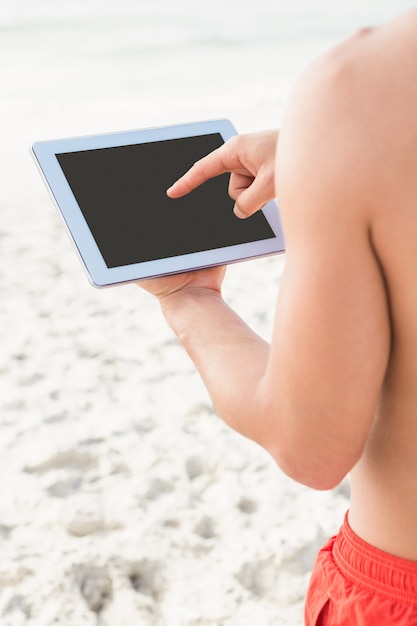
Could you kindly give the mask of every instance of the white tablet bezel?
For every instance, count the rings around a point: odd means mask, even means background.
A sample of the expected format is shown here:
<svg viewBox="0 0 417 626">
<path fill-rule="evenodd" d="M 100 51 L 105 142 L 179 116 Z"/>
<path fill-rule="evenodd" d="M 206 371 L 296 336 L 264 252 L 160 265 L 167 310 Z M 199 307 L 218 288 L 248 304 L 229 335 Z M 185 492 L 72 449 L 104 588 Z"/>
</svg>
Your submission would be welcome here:
<svg viewBox="0 0 417 626">
<path fill-rule="evenodd" d="M 31 146 L 31 152 L 55 203 L 90 281 L 96 288 L 132 282 L 144 279 L 230 263 L 256 257 L 284 252 L 284 242 L 277 205 L 272 200 L 262 210 L 275 235 L 274 238 L 156 260 L 148 261 L 130 265 L 110 268 L 106 265 L 98 247 L 60 166 L 56 154 L 129 145 L 210 134 L 219 133 L 225 141 L 237 133 L 230 120 L 222 119 L 146 129 L 35 142 Z"/>
</svg>

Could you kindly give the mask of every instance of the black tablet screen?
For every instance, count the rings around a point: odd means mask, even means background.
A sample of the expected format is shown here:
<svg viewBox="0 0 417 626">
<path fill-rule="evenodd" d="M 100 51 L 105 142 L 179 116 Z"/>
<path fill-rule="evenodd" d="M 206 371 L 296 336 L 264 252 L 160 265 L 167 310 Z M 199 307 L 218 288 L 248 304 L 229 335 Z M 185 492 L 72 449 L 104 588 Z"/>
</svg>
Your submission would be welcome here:
<svg viewBox="0 0 417 626">
<path fill-rule="evenodd" d="M 171 199 L 166 196 L 166 189 L 196 161 L 222 144 L 223 140 L 219 133 L 131 145 L 57 154 L 57 158 L 106 264 L 110 268 L 234 245 L 274 237 L 273 232 L 263 214 L 259 212 L 245 220 L 237 219 L 233 212 L 233 202 L 227 194 L 229 175 L 225 174 L 211 180 L 181 199 Z"/>
</svg>

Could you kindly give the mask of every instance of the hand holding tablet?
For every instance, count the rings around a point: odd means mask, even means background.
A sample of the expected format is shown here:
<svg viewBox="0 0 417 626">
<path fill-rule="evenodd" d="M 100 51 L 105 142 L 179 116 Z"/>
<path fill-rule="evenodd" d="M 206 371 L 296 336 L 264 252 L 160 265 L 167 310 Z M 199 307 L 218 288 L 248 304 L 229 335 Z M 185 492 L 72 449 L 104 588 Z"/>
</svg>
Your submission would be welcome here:
<svg viewBox="0 0 417 626">
<path fill-rule="evenodd" d="M 198 161 L 224 144 L 236 131 L 227 119 L 143 130 L 38 142 L 32 145 L 32 152 L 62 217 L 84 267 L 93 285 L 101 287 L 214 266 L 285 251 L 277 205 L 271 201 L 260 211 L 245 220 L 240 220 L 233 212 L 234 201 L 228 195 L 229 174 L 225 173 L 216 176 L 175 201 L 167 196 L 166 190 Z"/>
</svg>

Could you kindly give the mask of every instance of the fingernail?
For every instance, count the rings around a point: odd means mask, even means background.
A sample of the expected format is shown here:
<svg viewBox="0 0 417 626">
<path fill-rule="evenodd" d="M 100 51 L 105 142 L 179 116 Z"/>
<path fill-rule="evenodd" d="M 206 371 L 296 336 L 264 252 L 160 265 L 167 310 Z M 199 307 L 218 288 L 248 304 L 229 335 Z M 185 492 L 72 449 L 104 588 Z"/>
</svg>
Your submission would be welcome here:
<svg viewBox="0 0 417 626">
<path fill-rule="evenodd" d="M 236 204 L 233 210 L 234 210 L 234 214 L 240 219 L 242 219 L 246 218 L 246 215 L 240 211 Z"/>
</svg>

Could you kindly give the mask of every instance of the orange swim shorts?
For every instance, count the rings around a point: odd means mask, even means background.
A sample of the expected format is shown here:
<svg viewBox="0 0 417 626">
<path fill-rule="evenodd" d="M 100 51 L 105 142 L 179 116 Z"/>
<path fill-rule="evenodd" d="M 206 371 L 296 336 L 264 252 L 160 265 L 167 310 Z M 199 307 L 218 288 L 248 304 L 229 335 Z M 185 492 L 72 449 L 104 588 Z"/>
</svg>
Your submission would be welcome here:
<svg viewBox="0 0 417 626">
<path fill-rule="evenodd" d="M 305 626 L 417 626 L 417 563 L 393 556 L 375 548 L 358 537 L 351 529 L 346 515 L 344 523 L 337 536 L 331 538 L 318 554 L 311 578 L 306 600 L 305 617 Z"/>
</svg>

